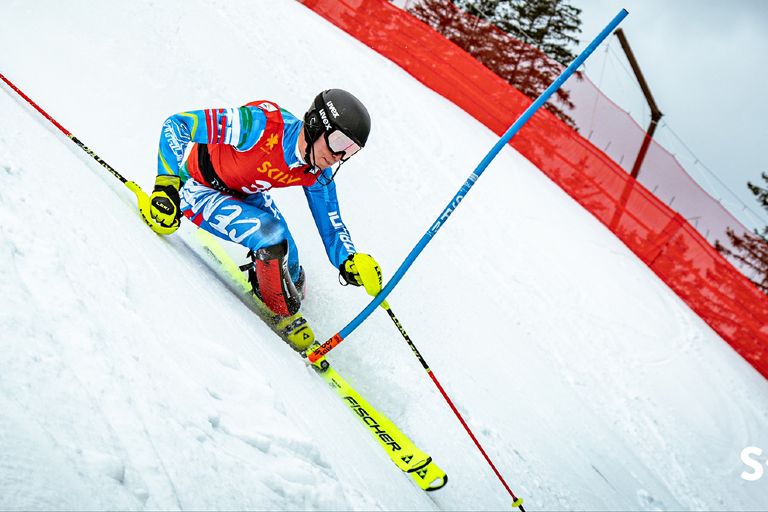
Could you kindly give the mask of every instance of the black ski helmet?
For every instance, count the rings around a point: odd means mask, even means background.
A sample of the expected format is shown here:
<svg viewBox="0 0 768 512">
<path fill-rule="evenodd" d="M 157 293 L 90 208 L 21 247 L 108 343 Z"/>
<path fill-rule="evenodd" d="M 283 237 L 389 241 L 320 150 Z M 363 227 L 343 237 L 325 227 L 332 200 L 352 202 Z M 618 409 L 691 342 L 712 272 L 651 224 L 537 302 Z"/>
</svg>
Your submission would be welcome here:
<svg viewBox="0 0 768 512">
<path fill-rule="evenodd" d="M 310 147 L 327 131 L 340 130 L 362 148 L 367 141 L 369 135 L 371 123 L 369 114 L 365 106 L 354 96 L 349 92 L 339 89 L 331 89 L 320 92 L 315 98 L 312 105 L 304 117 L 304 132 L 307 145 L 305 160 L 309 163 Z"/>
</svg>

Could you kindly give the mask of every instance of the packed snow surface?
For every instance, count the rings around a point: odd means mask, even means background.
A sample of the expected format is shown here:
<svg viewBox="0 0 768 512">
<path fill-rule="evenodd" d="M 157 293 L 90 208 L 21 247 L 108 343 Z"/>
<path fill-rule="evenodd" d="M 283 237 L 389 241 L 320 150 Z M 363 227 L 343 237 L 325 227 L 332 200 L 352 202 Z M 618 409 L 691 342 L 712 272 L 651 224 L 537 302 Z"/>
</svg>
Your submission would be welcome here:
<svg viewBox="0 0 768 512">
<path fill-rule="evenodd" d="M 338 370 L 449 473 L 448 487 L 427 495 L 398 471 L 330 389 L 241 302 L 189 248 L 189 228 L 165 239 L 152 233 L 137 217 L 132 196 L 122 185 L 16 97 L 3 92 L 0 103 L 0 509 L 110 509 L 509 510 L 510 500 L 386 315 L 379 310 L 329 356 Z M 515 492 L 524 498 L 528 509 L 758 509 L 768 507 L 768 477 L 752 482 L 742 479 L 741 450 L 750 445 L 768 450 L 768 384 L 599 223 L 510 147 L 501 153 L 389 298 L 392 308 Z M 5 0 L 0 8 L 0 70 L 123 175 L 150 190 L 155 172 L 158 135 L 165 117 L 188 109 L 235 106 L 268 98 L 300 116 L 320 89 L 339 87 L 355 92 L 369 108 L 374 122 L 369 145 L 337 175 L 342 213 L 359 251 L 373 254 L 390 276 L 497 139 L 480 124 L 391 63 L 292 0 L 73 2 Z M 332 336 L 369 302 L 362 289 L 339 287 L 299 188 L 273 193 L 294 232 L 309 279 L 309 295 L 303 309 L 321 340 Z"/>
</svg>

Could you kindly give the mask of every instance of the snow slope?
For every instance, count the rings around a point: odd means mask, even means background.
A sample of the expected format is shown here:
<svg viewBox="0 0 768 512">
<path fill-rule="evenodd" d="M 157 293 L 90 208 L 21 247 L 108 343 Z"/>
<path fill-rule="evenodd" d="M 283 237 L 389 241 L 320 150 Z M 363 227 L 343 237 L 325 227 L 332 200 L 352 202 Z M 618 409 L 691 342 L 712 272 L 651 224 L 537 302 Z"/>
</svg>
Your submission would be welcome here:
<svg viewBox="0 0 768 512">
<path fill-rule="evenodd" d="M 397 471 L 329 389 L 216 278 L 184 243 L 190 231 L 159 239 L 138 220 L 129 191 L 26 107 L 4 92 L 0 97 L 0 325 L 0 509 L 118 509 L 507 510 L 508 498 L 383 312 L 374 315 L 330 356 L 336 367 L 451 475 L 447 488 L 427 496 Z M 514 490 L 525 499 L 528 509 L 764 509 L 768 504 L 768 479 L 745 482 L 739 454 L 746 445 L 768 449 L 768 385 L 605 229 L 513 150 L 506 148 L 389 298 L 393 309 Z M 0 8 L 0 70 L 109 163 L 149 189 L 154 177 L 157 139 L 164 117 L 183 109 L 235 106 L 263 97 L 301 115 L 320 88 L 341 87 L 353 91 L 369 106 L 374 122 L 370 143 L 337 176 L 343 214 L 359 250 L 372 253 L 391 274 L 497 138 L 492 133 L 384 59 L 293 1 L 31 2 L 5 0 Z M 328 263 L 300 189 L 273 194 L 292 227 L 310 283 L 304 311 L 321 339 L 343 327 L 367 302 L 362 290 L 338 287 L 336 271 Z"/>
</svg>

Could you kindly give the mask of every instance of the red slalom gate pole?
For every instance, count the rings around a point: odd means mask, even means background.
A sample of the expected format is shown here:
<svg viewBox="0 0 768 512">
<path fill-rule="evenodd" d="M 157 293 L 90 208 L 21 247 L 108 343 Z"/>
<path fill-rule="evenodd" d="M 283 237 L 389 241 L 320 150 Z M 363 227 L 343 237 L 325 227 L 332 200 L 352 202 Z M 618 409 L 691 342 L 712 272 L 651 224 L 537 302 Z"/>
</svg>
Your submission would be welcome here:
<svg viewBox="0 0 768 512">
<path fill-rule="evenodd" d="M 0 79 L 23 99 L 34 108 L 66 136 L 71 139 L 74 139 L 73 135 L 60 124 L 52 117 L 40 107 L 30 98 L 1 73 L 0 74 Z M 126 180 L 120 176 L 123 182 Z"/>
<path fill-rule="evenodd" d="M 12 90 L 81 149 L 95 160 L 130 190 L 136 196 L 137 200 L 139 213 L 143 221 L 156 233 L 166 235 L 172 233 L 176 229 L 163 227 L 152 219 L 150 212 L 150 203 L 148 195 L 144 192 L 138 184 L 125 178 L 70 132 L 65 128 L 0 72 L 0 79 Z"/>
<path fill-rule="evenodd" d="M 518 507 L 521 512 L 526 512 L 522 505 L 523 499 L 517 497 L 505 480 L 460 413 L 438 380 L 436 376 L 420 353 L 396 316 L 385 300 L 382 305 L 417 358 L 461 424 L 483 456 L 505 489 L 513 500 L 512 507 Z"/>
</svg>

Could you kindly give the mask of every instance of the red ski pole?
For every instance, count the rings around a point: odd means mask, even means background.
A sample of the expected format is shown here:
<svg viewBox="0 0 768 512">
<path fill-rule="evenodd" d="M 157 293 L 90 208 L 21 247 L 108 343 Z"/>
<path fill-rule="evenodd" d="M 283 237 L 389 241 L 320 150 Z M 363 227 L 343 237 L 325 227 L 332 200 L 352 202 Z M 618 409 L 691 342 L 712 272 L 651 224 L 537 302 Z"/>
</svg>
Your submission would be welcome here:
<svg viewBox="0 0 768 512">
<path fill-rule="evenodd" d="M 150 204 L 148 195 L 135 182 L 126 180 L 124 177 L 89 148 L 45 111 L 0 72 L 0 79 L 21 98 L 23 99 L 81 149 L 90 156 L 135 194 L 137 199 L 139 212 L 142 219 L 155 233 L 166 235 L 172 233 L 176 229 L 164 227 L 154 221 L 150 214 Z"/>
<path fill-rule="evenodd" d="M 526 512 L 522 506 L 523 500 L 517 497 L 505 480 L 480 443 L 456 407 L 419 351 L 386 301 L 380 305 L 384 308 L 415 355 L 439 391 L 442 396 L 460 422 L 495 474 L 513 500 L 512 507 L 518 507 L 521 512 Z"/>
</svg>

